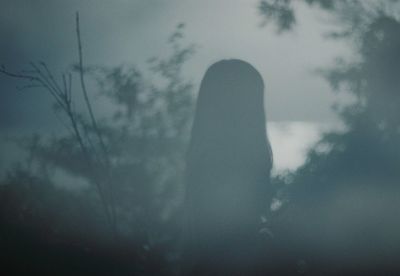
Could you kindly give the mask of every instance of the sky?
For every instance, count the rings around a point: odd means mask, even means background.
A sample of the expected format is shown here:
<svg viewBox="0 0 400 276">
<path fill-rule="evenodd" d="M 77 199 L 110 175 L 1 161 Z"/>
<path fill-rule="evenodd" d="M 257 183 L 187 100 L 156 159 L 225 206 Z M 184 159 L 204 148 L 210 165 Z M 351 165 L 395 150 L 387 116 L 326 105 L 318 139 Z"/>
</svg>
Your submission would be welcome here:
<svg viewBox="0 0 400 276">
<path fill-rule="evenodd" d="M 268 134 L 273 148 L 276 170 L 294 169 L 303 163 L 305 152 L 318 138 L 323 131 L 338 126 L 339 121 L 331 106 L 336 102 L 350 101 L 343 95 L 333 93 L 325 80 L 315 76 L 315 70 L 333 63 L 336 56 L 352 57 L 349 46 L 340 41 L 328 39 L 323 35 L 334 28 L 329 16 L 316 8 L 311 9 L 300 3 L 295 3 L 298 21 L 294 31 L 278 35 L 273 25 L 261 27 L 262 19 L 257 10 L 258 0 L 168 0 L 120 0 L 116 1 L 100 0 L 73 0 L 69 1 L 53 0 L 15 0 L 3 2 L 0 12 L 0 33 L 3 39 L 0 45 L 0 63 L 13 70 L 19 70 L 31 61 L 46 61 L 53 70 L 60 73 L 77 60 L 75 29 L 75 12 L 80 11 L 82 36 L 84 45 L 84 56 L 87 64 L 107 65 L 134 64 L 140 67 L 146 66 L 146 62 L 151 56 L 168 56 L 167 38 L 179 23 L 185 23 L 185 42 L 196 44 L 196 54 L 184 67 L 186 77 L 197 86 L 209 66 L 220 59 L 237 58 L 248 61 L 258 69 L 265 81 L 265 103 L 268 125 Z M 16 82 L 0 75 L 0 131 L 5 133 L 23 128 L 46 132 L 54 123 L 49 97 L 42 91 L 16 91 Z"/>
</svg>

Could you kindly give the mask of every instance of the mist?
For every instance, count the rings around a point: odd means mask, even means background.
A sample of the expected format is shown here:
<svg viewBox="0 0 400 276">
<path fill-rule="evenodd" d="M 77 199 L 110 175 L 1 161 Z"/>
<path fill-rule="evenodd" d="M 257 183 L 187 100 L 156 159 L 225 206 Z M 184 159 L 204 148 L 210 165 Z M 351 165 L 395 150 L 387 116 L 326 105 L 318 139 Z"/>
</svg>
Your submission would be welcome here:
<svg viewBox="0 0 400 276">
<path fill-rule="evenodd" d="M 398 214 L 400 147 L 399 94 L 400 42 L 399 1 L 318 0 L 190 1 L 46 1 L 34 2 L 19 0 L 3 4 L 0 13 L 0 32 L 3 36 L 0 52 L 0 233 L 2 274 L 109 275 L 397 275 L 400 246 Z"/>
</svg>

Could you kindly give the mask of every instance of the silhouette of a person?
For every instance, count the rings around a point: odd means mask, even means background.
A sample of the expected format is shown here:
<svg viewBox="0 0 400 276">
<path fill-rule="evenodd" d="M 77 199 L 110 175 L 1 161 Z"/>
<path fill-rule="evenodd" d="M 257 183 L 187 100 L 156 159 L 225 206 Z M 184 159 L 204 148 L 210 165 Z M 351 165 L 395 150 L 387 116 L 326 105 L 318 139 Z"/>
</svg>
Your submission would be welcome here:
<svg viewBox="0 0 400 276">
<path fill-rule="evenodd" d="M 212 65 L 207 71 L 201 83 L 187 156 L 185 209 L 186 213 L 186 238 L 184 256 L 187 265 L 191 270 L 190 274 L 205 275 L 214 275 L 206 272 L 213 271 L 217 274 L 229 271 L 240 271 L 256 265 L 263 251 L 259 232 L 261 216 L 268 211 L 272 195 L 269 181 L 272 164 L 272 154 L 266 134 L 266 124 L 264 108 L 264 83 L 258 71 L 248 63 L 240 60 L 222 60 Z"/>
</svg>

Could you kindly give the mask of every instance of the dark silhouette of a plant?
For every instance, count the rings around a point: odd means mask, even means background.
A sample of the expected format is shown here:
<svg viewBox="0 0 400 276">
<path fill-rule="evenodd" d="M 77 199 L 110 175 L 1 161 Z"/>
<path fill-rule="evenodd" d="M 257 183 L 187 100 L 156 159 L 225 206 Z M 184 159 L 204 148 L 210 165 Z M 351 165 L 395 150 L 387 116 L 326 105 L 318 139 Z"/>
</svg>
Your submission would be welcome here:
<svg viewBox="0 0 400 276">
<path fill-rule="evenodd" d="M 179 190 L 185 145 L 191 120 L 193 104 L 192 84 L 182 78 L 182 66 L 194 53 L 194 45 L 182 46 L 184 24 L 180 24 L 167 42 L 172 46 L 172 54 L 166 58 L 152 58 L 149 63 L 148 77 L 134 66 L 103 67 L 99 66 L 85 66 L 78 12 L 76 18 L 76 29 L 78 56 L 78 63 L 58 81 L 45 62 L 28 64 L 30 68 L 19 73 L 12 72 L 1 66 L 0 73 L 28 83 L 21 89 L 43 88 L 55 101 L 56 113 L 69 133 L 49 140 L 38 139 L 34 153 L 36 162 L 41 162 L 75 177 L 83 178 L 96 189 L 108 225 L 114 236 L 119 232 L 134 236 L 144 244 L 155 243 L 157 235 L 149 232 L 162 233 L 156 227 L 179 206 Z M 111 118 L 98 119 L 86 82 L 87 77 L 93 78 L 98 87 L 98 95 L 108 100 L 117 109 Z M 74 94 L 72 82 L 75 72 L 79 80 L 81 95 Z M 82 99 L 85 110 L 76 108 Z M 161 84 L 155 84 L 154 79 L 162 80 Z"/>
</svg>

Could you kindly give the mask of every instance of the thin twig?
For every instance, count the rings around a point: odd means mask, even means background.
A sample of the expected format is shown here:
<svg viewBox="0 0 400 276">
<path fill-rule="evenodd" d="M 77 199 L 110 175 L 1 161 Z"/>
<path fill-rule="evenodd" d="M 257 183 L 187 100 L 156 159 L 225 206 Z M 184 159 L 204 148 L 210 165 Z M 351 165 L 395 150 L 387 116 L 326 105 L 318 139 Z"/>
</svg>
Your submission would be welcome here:
<svg viewBox="0 0 400 276">
<path fill-rule="evenodd" d="M 27 79 L 31 81 L 38 81 L 38 78 L 30 75 L 21 74 L 13 73 L 9 71 L 6 70 L 4 66 L 3 65 L 0 69 L 0 73 L 2 73 L 10 77 L 22 79 Z"/>
<path fill-rule="evenodd" d="M 99 130 L 97 122 L 94 115 L 93 109 L 92 107 L 89 99 L 84 76 L 83 58 L 82 49 L 82 44 L 81 40 L 79 14 L 77 11 L 76 16 L 76 28 L 78 44 L 79 64 L 79 70 L 80 80 L 81 86 L 84 97 L 85 103 L 86 104 L 93 127 L 98 138 L 103 151 L 107 153 L 106 147 L 101 134 Z"/>
<path fill-rule="evenodd" d="M 0 66 L 0 73 L 1 73 L 10 77 L 21 79 L 25 79 L 28 80 L 32 82 L 36 82 L 39 84 L 30 84 L 33 86 L 42 86 L 53 96 L 57 103 L 61 108 L 65 108 L 65 107 L 59 96 L 53 89 L 46 81 L 46 80 L 42 78 L 40 72 L 35 69 L 35 73 L 39 73 L 39 77 L 25 74 L 15 73 L 6 70 L 4 66 Z M 37 68 L 32 62 L 31 65 L 35 68 Z"/>
<path fill-rule="evenodd" d="M 29 85 L 25 85 L 20 87 L 18 86 L 16 87 L 18 91 L 22 91 L 27 89 L 38 88 L 46 88 L 43 85 L 39 84 L 27 84 Z"/>
<path fill-rule="evenodd" d="M 89 99 L 87 90 L 84 76 L 83 55 L 80 28 L 79 11 L 76 14 L 76 30 L 78 46 L 78 50 L 79 64 L 78 68 L 80 79 L 81 88 L 84 96 L 85 103 L 87 107 L 92 125 L 95 133 L 99 141 L 101 149 L 103 153 L 105 162 L 108 181 L 110 200 L 111 214 L 112 224 L 114 235 L 116 230 L 116 216 L 114 200 L 113 190 L 110 184 L 111 174 L 111 164 L 109 156 L 108 150 L 105 144 L 101 133 L 94 115 L 93 109 Z"/>
<path fill-rule="evenodd" d="M 72 101 L 72 76 L 70 72 L 68 75 L 68 85 L 67 92 L 70 104 Z"/>
<path fill-rule="evenodd" d="M 62 94 L 62 90 L 56 81 L 54 77 L 48 68 L 48 66 L 43 62 L 40 63 L 45 70 L 47 74 L 47 75 L 50 80 L 54 85 L 57 90 L 58 90 L 60 94 Z"/>
<path fill-rule="evenodd" d="M 40 79 L 47 84 L 48 88 L 49 86 L 53 92 L 58 96 L 60 95 L 59 91 L 57 89 L 54 85 L 48 78 L 39 68 L 35 63 L 31 62 L 30 63 L 30 64 L 34 69 L 39 76 L 39 80 Z"/>
</svg>

